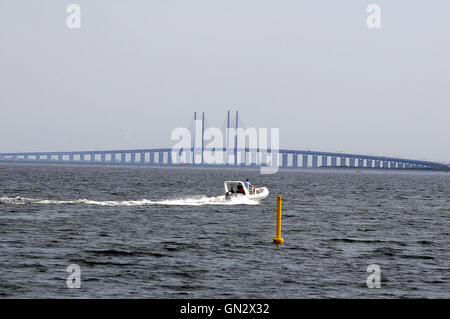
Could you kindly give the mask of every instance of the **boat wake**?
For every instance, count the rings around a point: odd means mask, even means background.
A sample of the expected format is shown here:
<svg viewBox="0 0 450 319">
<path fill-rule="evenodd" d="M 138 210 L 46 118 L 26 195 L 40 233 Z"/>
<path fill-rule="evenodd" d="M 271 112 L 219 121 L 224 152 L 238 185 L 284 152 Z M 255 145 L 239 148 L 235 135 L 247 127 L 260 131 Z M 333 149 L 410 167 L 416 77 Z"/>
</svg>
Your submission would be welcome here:
<svg viewBox="0 0 450 319">
<path fill-rule="evenodd" d="M 86 199 L 68 200 L 35 199 L 17 196 L 15 197 L 0 197 L 0 204 L 21 205 L 31 204 L 46 205 L 79 205 L 83 204 L 87 205 L 106 206 L 150 206 L 155 205 L 178 206 L 191 206 L 214 205 L 259 205 L 258 201 L 250 200 L 246 198 L 235 198 L 231 200 L 226 200 L 224 196 L 211 197 L 201 196 L 156 201 L 145 199 L 135 200 L 113 201 L 99 201 Z"/>
</svg>

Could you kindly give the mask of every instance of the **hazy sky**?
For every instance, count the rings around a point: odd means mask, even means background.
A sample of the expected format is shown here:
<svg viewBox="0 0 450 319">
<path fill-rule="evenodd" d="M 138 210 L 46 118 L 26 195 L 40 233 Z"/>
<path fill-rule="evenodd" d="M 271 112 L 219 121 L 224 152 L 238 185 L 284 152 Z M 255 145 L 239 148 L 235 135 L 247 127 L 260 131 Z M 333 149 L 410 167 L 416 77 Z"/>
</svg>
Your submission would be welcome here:
<svg viewBox="0 0 450 319">
<path fill-rule="evenodd" d="M 247 127 L 280 127 L 280 147 L 286 148 L 335 151 L 394 156 L 450 162 L 450 0 L 426 0 L 367 1 L 353 0 L 269 1 L 261 0 L 181 1 L 57 0 L 0 0 L 0 152 L 27 151 L 51 151 L 171 147 L 170 133 L 174 128 L 189 125 L 194 111 L 205 111 L 208 125 L 222 127 L 227 111 L 239 109 L 242 122 Z M 66 8 L 71 2 L 81 6 L 81 29 L 68 29 Z M 367 29 L 367 6 L 372 3 L 381 5 L 381 29 Z"/>
</svg>

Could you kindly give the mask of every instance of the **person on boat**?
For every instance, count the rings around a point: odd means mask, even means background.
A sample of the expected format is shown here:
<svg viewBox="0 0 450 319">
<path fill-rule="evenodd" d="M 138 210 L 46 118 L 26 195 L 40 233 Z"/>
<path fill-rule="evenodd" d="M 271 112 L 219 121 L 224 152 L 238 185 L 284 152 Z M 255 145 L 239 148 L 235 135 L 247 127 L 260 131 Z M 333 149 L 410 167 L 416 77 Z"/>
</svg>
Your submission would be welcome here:
<svg viewBox="0 0 450 319">
<path fill-rule="evenodd" d="M 242 184 L 238 184 L 237 187 L 237 193 L 245 194 L 244 188 L 243 188 Z"/>
<path fill-rule="evenodd" d="M 236 193 L 235 192 L 234 187 L 232 186 L 229 191 L 225 194 L 225 198 L 227 199 L 231 199 L 232 194 Z"/>
<path fill-rule="evenodd" d="M 244 183 L 244 185 L 249 192 L 250 193 L 252 194 L 254 191 L 254 185 L 253 185 L 250 183 L 248 177 Z"/>
</svg>

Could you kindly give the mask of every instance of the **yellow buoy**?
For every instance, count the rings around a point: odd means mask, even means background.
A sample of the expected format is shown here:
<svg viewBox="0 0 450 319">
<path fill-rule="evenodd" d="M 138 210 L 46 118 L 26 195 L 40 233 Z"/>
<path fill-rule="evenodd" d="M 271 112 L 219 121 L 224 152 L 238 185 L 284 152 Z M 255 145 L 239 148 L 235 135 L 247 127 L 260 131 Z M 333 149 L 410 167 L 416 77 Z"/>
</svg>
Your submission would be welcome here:
<svg viewBox="0 0 450 319">
<path fill-rule="evenodd" d="M 277 245 L 277 246 L 282 244 L 284 243 L 284 239 L 281 236 L 281 220 L 282 200 L 282 196 L 280 195 L 278 195 L 277 200 L 277 211 L 276 230 L 276 236 L 277 237 L 273 238 L 273 243 Z"/>
</svg>

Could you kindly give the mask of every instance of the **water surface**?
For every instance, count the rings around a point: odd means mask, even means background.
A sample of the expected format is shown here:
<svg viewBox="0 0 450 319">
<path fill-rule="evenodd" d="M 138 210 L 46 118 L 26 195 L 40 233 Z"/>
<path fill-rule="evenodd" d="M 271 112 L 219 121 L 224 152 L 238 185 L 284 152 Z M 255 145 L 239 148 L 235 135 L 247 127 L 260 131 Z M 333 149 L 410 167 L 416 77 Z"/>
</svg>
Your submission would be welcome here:
<svg viewBox="0 0 450 319">
<path fill-rule="evenodd" d="M 80 298 L 360 298 L 450 298 L 450 252 L 449 248 L 450 174 L 443 172 L 433 172 L 366 170 L 319 170 L 282 171 L 274 175 L 260 175 L 258 170 L 165 168 L 136 167 L 3 164 L 7 169 L 0 174 L 0 297 L 33 298 L 75 297 Z M 269 187 L 270 197 L 256 205 L 250 202 L 229 203 L 221 200 L 224 180 L 242 180 L 248 177 L 254 184 Z M 286 243 L 278 248 L 272 243 L 275 231 L 276 197 L 280 193 L 283 197 L 283 217 L 282 234 Z M 367 268 L 371 263 L 381 266 L 381 289 L 369 289 L 366 284 Z M 68 264 L 78 264 L 81 268 L 81 289 L 69 289 L 66 284 Z"/>
</svg>

